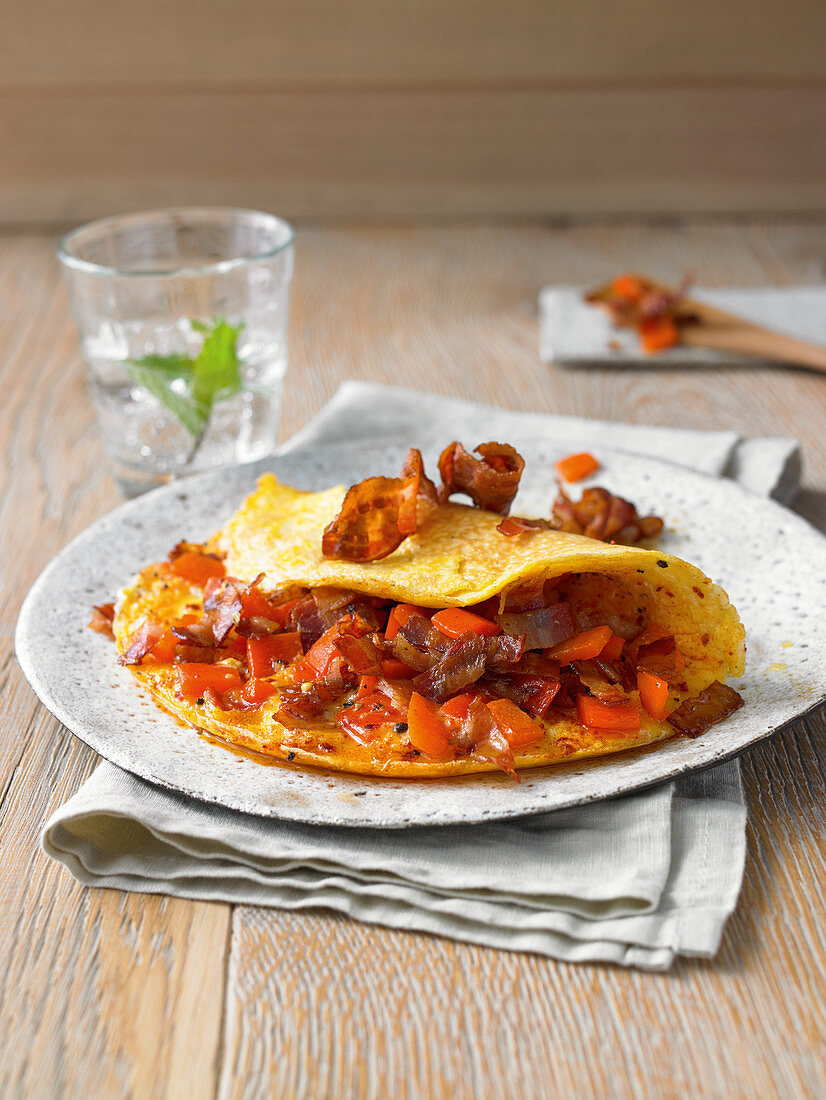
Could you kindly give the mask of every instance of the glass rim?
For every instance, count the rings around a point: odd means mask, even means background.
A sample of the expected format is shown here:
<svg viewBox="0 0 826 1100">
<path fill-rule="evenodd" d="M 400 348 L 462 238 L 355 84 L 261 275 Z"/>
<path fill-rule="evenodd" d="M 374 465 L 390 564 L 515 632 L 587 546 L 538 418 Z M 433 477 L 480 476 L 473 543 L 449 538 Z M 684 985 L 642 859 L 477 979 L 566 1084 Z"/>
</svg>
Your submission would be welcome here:
<svg viewBox="0 0 826 1100">
<path fill-rule="evenodd" d="M 292 246 L 295 240 L 295 229 L 292 224 L 279 216 L 251 208 L 237 207 L 181 207 L 166 207 L 104 217 L 74 228 L 64 235 L 58 246 L 57 258 L 66 267 L 89 275 L 125 278 L 167 278 L 221 274 L 247 265 L 259 263 L 272 259 Z M 286 230 L 286 238 L 276 246 L 250 256 L 232 257 L 202 265 L 139 270 L 97 263 L 80 258 L 69 250 L 79 236 L 93 230 L 101 230 L 120 223 L 127 224 L 164 216 L 185 215 L 192 218 L 218 214 L 226 218 L 239 216 L 261 218 Z"/>
</svg>

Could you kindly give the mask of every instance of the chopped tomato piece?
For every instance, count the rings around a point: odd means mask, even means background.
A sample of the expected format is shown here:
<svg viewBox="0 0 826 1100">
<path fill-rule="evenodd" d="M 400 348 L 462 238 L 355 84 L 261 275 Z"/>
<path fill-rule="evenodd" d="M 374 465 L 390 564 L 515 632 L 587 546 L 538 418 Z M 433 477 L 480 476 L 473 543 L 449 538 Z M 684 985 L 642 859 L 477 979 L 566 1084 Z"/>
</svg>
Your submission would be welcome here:
<svg viewBox="0 0 826 1100">
<path fill-rule="evenodd" d="M 599 655 L 604 658 L 610 660 L 617 660 L 621 655 L 625 643 L 623 638 L 618 635 L 613 635 L 601 651 Z"/>
<path fill-rule="evenodd" d="M 409 736 L 413 747 L 427 756 L 436 757 L 445 756 L 449 747 L 448 735 L 436 704 L 413 691 L 409 706 L 407 719 Z"/>
<path fill-rule="evenodd" d="M 454 696 L 441 705 L 440 710 L 442 714 L 462 721 L 467 717 L 468 711 L 474 700 L 478 698 L 485 698 L 480 691 L 473 691 Z"/>
<path fill-rule="evenodd" d="M 544 732 L 542 728 L 520 708 L 507 699 L 497 699 L 487 703 L 487 708 L 491 713 L 498 727 L 512 748 L 529 744 L 541 738 Z"/>
<path fill-rule="evenodd" d="M 202 696 L 209 689 L 220 692 L 241 686 L 241 674 L 235 667 L 193 662 L 179 664 L 175 669 L 175 680 L 178 693 L 187 699 L 194 700 Z"/>
<path fill-rule="evenodd" d="M 665 315 L 646 319 L 640 321 L 640 338 L 645 352 L 653 353 L 675 345 L 679 342 L 679 331 L 675 321 L 671 316 Z"/>
<path fill-rule="evenodd" d="M 395 604 L 392 608 L 389 615 L 385 633 L 386 640 L 391 640 L 396 637 L 401 627 L 415 614 L 424 614 L 423 609 L 409 604 Z"/>
<path fill-rule="evenodd" d="M 577 715 L 581 724 L 592 728 L 616 731 L 635 730 L 639 729 L 641 717 L 640 712 L 633 706 L 629 704 L 614 705 L 603 703 L 591 696 L 577 695 Z"/>
<path fill-rule="evenodd" d="M 389 679 L 396 679 L 411 678 L 417 674 L 417 671 L 398 659 L 392 658 L 386 658 L 381 661 L 381 667 L 383 675 Z"/>
<path fill-rule="evenodd" d="M 640 694 L 640 699 L 645 710 L 654 720 L 662 721 L 667 717 L 669 698 L 669 686 L 667 681 L 646 670 L 640 669 L 637 673 L 637 684 Z"/>
<path fill-rule="evenodd" d="M 258 678 L 272 676 L 277 663 L 286 663 L 301 655 L 302 651 L 300 632 L 269 635 L 259 638 L 248 638 L 246 642 L 247 658 L 251 677 Z"/>
<path fill-rule="evenodd" d="M 170 566 L 171 572 L 195 585 L 204 586 L 209 579 L 214 577 L 219 578 L 225 576 L 225 567 L 221 561 L 211 556 L 187 550 L 173 561 Z"/>
<path fill-rule="evenodd" d="M 461 608 L 455 608 L 451 607 L 437 612 L 432 618 L 432 624 L 444 634 L 453 638 L 457 638 L 468 632 L 491 636 L 501 634 L 501 628 L 494 622 Z"/>
<path fill-rule="evenodd" d="M 560 478 L 568 482 L 576 482 L 590 475 L 600 468 L 600 462 L 588 452 L 582 452 L 569 455 L 558 461 L 555 465 L 555 469 Z"/>
<path fill-rule="evenodd" d="M 251 678 L 244 685 L 240 693 L 242 700 L 254 707 L 260 706 L 279 689 L 273 684 L 264 680 L 256 678 Z"/>
<path fill-rule="evenodd" d="M 564 664 L 574 660 L 587 660 L 599 656 L 612 637 L 611 627 L 603 626 L 579 633 L 546 651 L 546 655 Z"/>
</svg>

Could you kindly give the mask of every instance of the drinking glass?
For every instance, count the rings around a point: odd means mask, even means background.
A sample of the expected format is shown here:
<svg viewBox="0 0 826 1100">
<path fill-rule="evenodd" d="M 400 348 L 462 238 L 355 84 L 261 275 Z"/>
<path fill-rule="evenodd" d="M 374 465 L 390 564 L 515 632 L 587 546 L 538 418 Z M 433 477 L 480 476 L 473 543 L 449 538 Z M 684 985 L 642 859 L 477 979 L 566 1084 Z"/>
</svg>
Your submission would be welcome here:
<svg viewBox="0 0 826 1100">
<path fill-rule="evenodd" d="M 73 231 L 64 238 L 57 253 L 64 269 L 105 446 L 122 493 L 130 497 L 183 474 L 254 460 L 271 453 L 277 443 L 283 383 L 287 365 L 287 330 L 295 235 L 289 223 L 270 214 L 242 209 L 176 208 L 105 218 Z"/>
</svg>

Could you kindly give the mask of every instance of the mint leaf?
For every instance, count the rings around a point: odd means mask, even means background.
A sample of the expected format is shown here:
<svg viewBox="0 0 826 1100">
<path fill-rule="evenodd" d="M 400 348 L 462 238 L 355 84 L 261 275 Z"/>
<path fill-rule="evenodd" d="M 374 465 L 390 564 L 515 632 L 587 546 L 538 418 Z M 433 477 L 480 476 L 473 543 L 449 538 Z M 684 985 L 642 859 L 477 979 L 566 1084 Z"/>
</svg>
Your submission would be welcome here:
<svg viewBox="0 0 826 1100">
<path fill-rule="evenodd" d="M 176 377 L 187 377 L 191 374 L 194 363 L 193 358 L 177 353 L 166 355 L 149 354 L 135 361 L 135 365 Z"/>
<path fill-rule="evenodd" d="M 206 338 L 200 352 L 193 365 L 192 382 L 192 398 L 210 410 L 216 399 L 233 395 L 242 389 L 242 380 L 236 346 L 243 324 L 231 326 L 222 320 L 215 323 L 213 329 Z"/>
<path fill-rule="evenodd" d="M 144 388 L 163 405 L 172 412 L 191 435 L 196 438 L 202 434 L 208 420 L 208 415 L 191 396 L 179 393 L 172 389 L 170 377 L 161 369 L 134 363 L 127 363 L 127 369 L 137 383 Z"/>
<path fill-rule="evenodd" d="M 198 448 L 216 402 L 240 392 L 244 388 L 237 351 L 237 341 L 244 323 L 232 326 L 223 320 L 214 320 L 211 325 L 192 319 L 190 324 L 194 331 L 204 333 L 205 337 L 201 350 L 195 359 L 179 353 L 164 355 L 148 354 L 140 359 L 124 364 L 134 380 L 174 414 L 195 440 L 190 459 Z M 171 383 L 180 378 L 186 383 L 188 392 L 182 394 L 173 389 Z"/>
</svg>

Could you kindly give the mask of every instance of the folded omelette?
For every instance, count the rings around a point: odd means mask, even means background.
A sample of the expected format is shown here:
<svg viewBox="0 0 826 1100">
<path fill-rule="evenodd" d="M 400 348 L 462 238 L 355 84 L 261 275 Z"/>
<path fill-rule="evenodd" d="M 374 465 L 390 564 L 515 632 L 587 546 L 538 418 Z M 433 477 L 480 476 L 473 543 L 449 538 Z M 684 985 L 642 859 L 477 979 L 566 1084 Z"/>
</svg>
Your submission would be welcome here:
<svg viewBox="0 0 826 1100">
<path fill-rule="evenodd" d="M 745 658 L 744 629 L 725 592 L 695 567 L 661 551 L 608 543 L 556 530 L 536 529 L 505 537 L 499 513 L 448 501 L 421 507 L 417 530 L 381 560 L 361 562 L 324 557 L 322 535 L 341 510 L 345 488 L 303 493 L 266 475 L 230 522 L 204 545 L 179 544 L 166 561 L 150 565 L 125 589 L 115 609 L 113 627 L 120 658 L 164 710 L 216 740 L 264 759 L 378 776 L 422 778 L 503 770 L 514 776 L 521 769 L 625 751 L 679 736 L 698 736 L 742 703 L 725 678 L 742 675 Z"/>
</svg>

